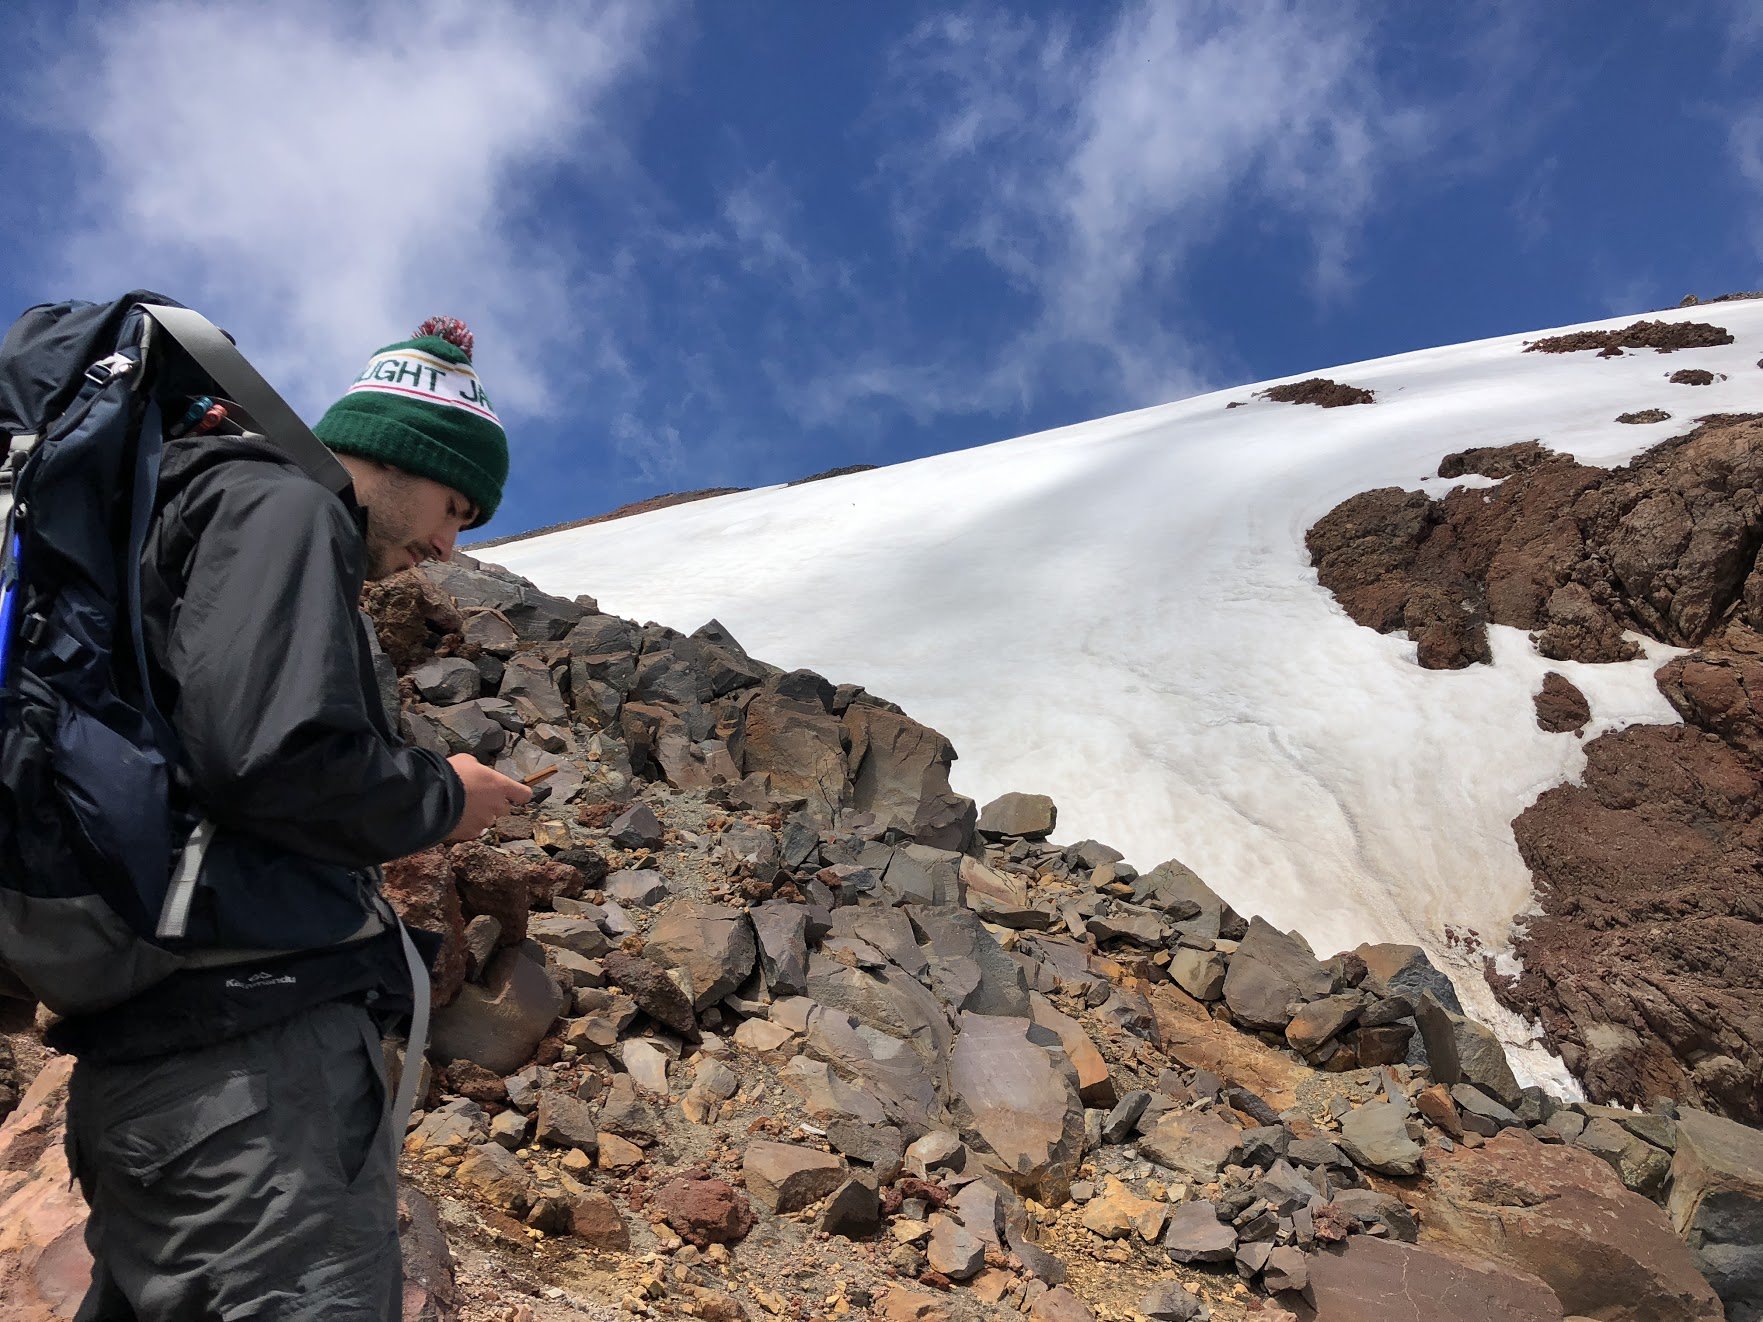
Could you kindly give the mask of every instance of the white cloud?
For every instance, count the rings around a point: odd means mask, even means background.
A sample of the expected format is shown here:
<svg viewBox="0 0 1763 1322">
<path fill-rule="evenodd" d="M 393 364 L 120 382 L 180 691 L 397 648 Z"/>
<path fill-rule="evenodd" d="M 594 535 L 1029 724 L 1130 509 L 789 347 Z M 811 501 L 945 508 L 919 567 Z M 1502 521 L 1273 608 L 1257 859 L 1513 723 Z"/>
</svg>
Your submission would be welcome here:
<svg viewBox="0 0 1763 1322">
<path fill-rule="evenodd" d="M 450 1 L 396 10 L 331 1 L 276 8 L 188 0 L 116 7 L 62 71 L 63 97 L 46 111 L 57 128 L 87 138 L 92 159 L 88 219 L 65 237 L 66 280 L 97 295 L 144 279 L 222 320 L 294 401 L 311 411 L 335 395 L 378 345 L 406 334 L 427 314 L 459 315 L 474 326 L 484 381 L 504 412 L 545 414 L 556 407 L 556 382 L 572 373 L 618 369 L 618 355 L 572 293 L 584 274 L 565 225 L 545 219 L 535 201 L 565 170 L 616 174 L 629 168 L 608 123 L 623 90 L 648 67 L 652 34 L 671 7 L 646 0 L 513 7 Z"/>
<path fill-rule="evenodd" d="M 968 404 L 993 409 L 1036 389 L 1036 380 L 1077 366 L 1110 374 L 1125 406 L 1192 389 L 1213 372 L 1215 357 L 1183 331 L 1192 319 L 1184 297 L 1191 269 L 1227 225 L 1300 227 L 1310 238 L 1307 283 L 1313 297 L 1333 298 L 1350 285 L 1356 240 L 1387 173 L 1427 148 L 1430 120 L 1382 91 L 1375 62 L 1376 33 L 1350 8 L 1262 0 L 1228 4 L 1202 0 L 1137 0 L 1087 44 L 1067 24 L 1039 24 L 980 9 L 925 22 L 894 55 L 892 103 L 876 120 L 915 130 L 883 158 L 878 185 L 891 195 L 897 229 L 910 251 L 932 254 L 950 242 L 979 252 L 1029 309 L 1019 332 L 985 368 L 966 374 Z M 936 370 L 867 363 L 818 386 L 821 408 L 896 386 L 921 389 Z"/>
</svg>

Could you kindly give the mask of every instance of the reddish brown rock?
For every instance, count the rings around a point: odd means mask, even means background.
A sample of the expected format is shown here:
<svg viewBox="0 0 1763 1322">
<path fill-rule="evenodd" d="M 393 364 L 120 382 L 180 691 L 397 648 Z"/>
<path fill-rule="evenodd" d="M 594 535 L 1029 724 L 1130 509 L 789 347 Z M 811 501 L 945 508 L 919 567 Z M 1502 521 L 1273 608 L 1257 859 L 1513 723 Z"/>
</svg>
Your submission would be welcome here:
<svg viewBox="0 0 1763 1322">
<path fill-rule="evenodd" d="M 60 1056 L 46 1064 L 0 1131 L 0 1317 L 18 1322 L 42 1322 L 73 1317 L 90 1281 L 91 1259 L 82 1240 L 87 1208 L 79 1191 L 72 1187 L 63 1145 L 65 1097 L 73 1060 Z"/>
<path fill-rule="evenodd" d="M 1543 687 L 1534 698 L 1537 721 L 1540 728 L 1550 733 L 1565 733 L 1582 729 L 1591 717 L 1589 702 L 1578 688 L 1558 672 L 1550 671 L 1545 676 Z"/>
<path fill-rule="evenodd" d="M 500 946 L 516 946 L 526 939 L 528 917 L 537 873 L 550 866 L 505 854 L 489 846 L 473 842 L 454 846 L 450 853 L 463 913 L 467 919 L 482 913 L 494 917 L 501 926 Z M 535 883 L 542 889 L 543 880 Z"/>
<path fill-rule="evenodd" d="M 1501 1322 L 1563 1322 L 1563 1308 L 1547 1285 L 1535 1276 L 1440 1246 L 1415 1246 L 1357 1234 L 1309 1260 L 1309 1296 L 1289 1302 L 1303 1322 Z"/>
<path fill-rule="evenodd" d="M 744 709 L 742 774 L 769 773 L 776 796 L 800 798 L 816 816 L 830 817 L 844 801 L 847 777 L 847 735 L 839 719 L 831 712 L 832 688 L 824 679 L 805 670 L 769 678 Z"/>
<path fill-rule="evenodd" d="M 735 1243 L 743 1239 L 756 1221 L 746 1194 L 723 1181 L 698 1172 L 689 1172 L 657 1189 L 651 1201 L 670 1227 L 683 1238 L 701 1248 L 713 1243 Z"/>
<path fill-rule="evenodd" d="M 459 1322 L 462 1302 L 457 1285 L 451 1254 L 436 1210 L 426 1196 L 411 1187 L 401 1186 L 398 1192 L 397 1220 L 403 1269 L 402 1322 Z"/>
<path fill-rule="evenodd" d="M 374 622 L 381 646 L 400 674 L 440 652 L 451 651 L 459 642 L 464 623 L 452 599 L 420 573 L 404 573 L 366 585 L 362 595 L 362 607 Z"/>
<path fill-rule="evenodd" d="M 628 1226 L 612 1200 L 603 1193 L 591 1192 L 576 1200 L 572 1209 L 572 1233 L 590 1247 L 607 1252 L 629 1252 L 630 1238 Z"/>
<path fill-rule="evenodd" d="M 1721 1322 L 1722 1305 L 1658 1206 L 1625 1188 L 1606 1163 L 1580 1147 L 1542 1144 L 1520 1130 L 1505 1130 L 1474 1152 L 1435 1153 L 1428 1159 L 1432 1183 L 1423 1189 L 1422 1221 L 1429 1240 L 1442 1239 L 1462 1249 L 1531 1273 L 1548 1283 L 1567 1312 L 1615 1322 L 1651 1322 L 1665 1318 Z"/>
<path fill-rule="evenodd" d="M 1494 980 L 1496 993 L 1518 1013 L 1540 1016 L 1548 1040 L 1582 1079 L 1591 1098 L 1641 1105 L 1660 1095 L 1680 1098 L 1754 1124 L 1763 1118 L 1763 902 L 1754 880 L 1763 863 L 1763 774 L 1749 757 L 1692 726 L 1640 726 L 1607 734 L 1589 743 L 1583 783 L 1549 789 L 1513 823 L 1520 851 L 1535 877 L 1543 914 L 1530 919 L 1515 941 L 1524 967 L 1516 981 Z"/>
<path fill-rule="evenodd" d="M 1326 378 L 1317 377 L 1269 388 L 1261 393 L 1270 401 L 1299 404 L 1313 404 L 1325 408 L 1329 408 L 1373 403 L 1376 399 L 1373 391 L 1333 381 Z"/>
<path fill-rule="evenodd" d="M 1687 722 L 1684 727 L 1631 727 L 1590 742 L 1584 784 L 1550 789 L 1513 824 L 1543 911 L 1516 934 L 1524 973 L 1495 990 L 1517 1012 L 1535 1019 L 1594 1099 L 1640 1104 L 1665 1094 L 1755 1123 L 1763 1119 L 1763 906 L 1752 879 L 1763 869 L 1763 730 L 1750 696 L 1763 681 L 1763 502 L 1763 418 L 1710 416 L 1692 434 L 1664 442 L 1621 469 L 1593 469 L 1527 444 L 1473 455 L 1475 471 L 1505 472 L 1498 488 L 1456 490 L 1439 500 L 1394 489 L 1362 493 L 1334 509 L 1306 538 L 1321 579 L 1359 623 L 1384 631 L 1407 629 L 1425 666 L 1461 666 L 1486 658 L 1485 621 L 1531 630 L 1543 655 L 1595 664 L 1638 655 L 1626 631 L 1700 650 L 1661 669 L 1659 686 Z M 1552 675 L 1537 707 L 1544 729 L 1574 728 L 1584 708 Z M 1647 323 L 1618 334 L 1621 343 L 1676 344 L 1680 331 Z"/>
<path fill-rule="evenodd" d="M 443 946 L 431 969 L 434 1004 L 443 1006 L 452 1000 L 467 977 L 468 960 L 464 940 L 464 918 L 446 845 L 436 847 L 384 865 L 383 893 L 408 925 L 440 935 Z"/>
</svg>

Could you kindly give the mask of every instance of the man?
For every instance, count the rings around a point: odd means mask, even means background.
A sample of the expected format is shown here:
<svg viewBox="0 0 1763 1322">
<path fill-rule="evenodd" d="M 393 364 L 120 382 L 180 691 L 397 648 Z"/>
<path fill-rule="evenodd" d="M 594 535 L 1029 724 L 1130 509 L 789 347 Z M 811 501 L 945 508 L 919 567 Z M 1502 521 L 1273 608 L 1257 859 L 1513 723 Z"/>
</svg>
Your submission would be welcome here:
<svg viewBox="0 0 1763 1322">
<path fill-rule="evenodd" d="M 471 335 L 456 321 L 432 320 L 413 339 L 384 348 L 314 430 L 351 473 L 353 489 L 338 497 L 307 477 L 274 443 L 250 432 L 172 440 L 165 449 L 157 515 L 143 560 L 143 611 L 153 692 L 182 744 L 174 800 L 212 829 L 186 922 L 187 938 L 211 963 L 179 972 L 114 1010 L 61 1021 L 48 1040 L 78 1057 L 69 1091 L 68 1149 L 91 1210 L 86 1236 L 96 1266 L 79 1319 L 395 1320 L 400 1314 L 401 1276 L 396 1229 L 396 1159 L 403 1135 L 392 1133 L 379 1033 L 410 1009 L 410 984 L 398 928 L 379 892 L 378 864 L 448 840 L 470 839 L 532 792 L 474 760 L 401 747 L 382 708 L 358 600 L 363 583 L 449 556 L 460 531 L 488 520 L 499 501 L 508 466 L 506 439 L 470 362 Z"/>
</svg>

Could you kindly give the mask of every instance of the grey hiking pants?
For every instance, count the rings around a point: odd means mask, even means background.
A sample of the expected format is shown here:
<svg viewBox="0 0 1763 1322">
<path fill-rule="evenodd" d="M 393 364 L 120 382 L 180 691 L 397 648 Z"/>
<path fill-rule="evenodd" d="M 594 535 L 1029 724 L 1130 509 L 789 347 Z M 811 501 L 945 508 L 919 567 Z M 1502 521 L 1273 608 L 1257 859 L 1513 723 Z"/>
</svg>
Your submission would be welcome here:
<svg viewBox="0 0 1763 1322">
<path fill-rule="evenodd" d="M 396 1322 L 400 1315 L 401 1269 L 396 1224 L 396 1149 L 387 1130 L 390 1105 L 378 1030 L 361 1007 L 330 1002 L 238 1039 L 141 1063 L 75 1065 L 68 1102 L 68 1157 L 91 1209 L 85 1238 L 95 1261 L 93 1283 L 77 1316 L 78 1322 L 235 1322 Z"/>
</svg>

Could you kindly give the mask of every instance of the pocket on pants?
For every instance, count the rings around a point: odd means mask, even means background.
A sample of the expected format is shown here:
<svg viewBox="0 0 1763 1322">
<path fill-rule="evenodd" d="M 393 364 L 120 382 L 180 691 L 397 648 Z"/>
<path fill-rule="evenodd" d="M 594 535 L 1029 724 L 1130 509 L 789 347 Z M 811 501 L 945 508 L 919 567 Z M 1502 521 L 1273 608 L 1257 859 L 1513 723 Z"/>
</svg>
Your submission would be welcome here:
<svg viewBox="0 0 1763 1322">
<path fill-rule="evenodd" d="M 171 1164 L 193 1152 L 202 1143 L 231 1127 L 265 1111 L 268 1101 L 267 1081 L 260 1072 L 230 1074 L 201 1084 L 169 1105 L 114 1122 L 98 1145 L 103 1162 L 127 1174 L 144 1187 L 154 1184 Z"/>
</svg>

